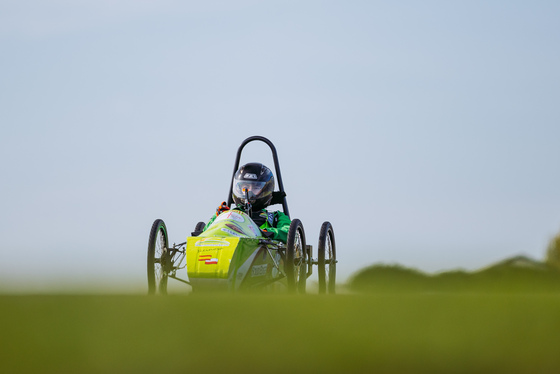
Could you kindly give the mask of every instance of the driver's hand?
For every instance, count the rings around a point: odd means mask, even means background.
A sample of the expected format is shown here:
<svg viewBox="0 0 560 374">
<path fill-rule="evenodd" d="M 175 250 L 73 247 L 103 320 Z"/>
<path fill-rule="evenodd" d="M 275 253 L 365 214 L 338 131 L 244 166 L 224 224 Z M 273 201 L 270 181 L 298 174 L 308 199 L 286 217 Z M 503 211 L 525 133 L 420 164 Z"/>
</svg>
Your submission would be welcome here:
<svg viewBox="0 0 560 374">
<path fill-rule="evenodd" d="M 227 205 L 225 201 L 224 200 L 216 210 L 216 216 L 217 216 L 226 211 L 230 210 L 230 209 Z"/>
</svg>

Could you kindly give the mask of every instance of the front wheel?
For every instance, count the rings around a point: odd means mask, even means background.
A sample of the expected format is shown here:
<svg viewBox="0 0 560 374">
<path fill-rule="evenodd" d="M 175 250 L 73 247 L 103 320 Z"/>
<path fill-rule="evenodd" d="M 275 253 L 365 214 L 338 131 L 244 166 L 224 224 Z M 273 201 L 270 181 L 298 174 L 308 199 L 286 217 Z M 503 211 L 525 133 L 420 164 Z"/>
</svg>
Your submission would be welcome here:
<svg viewBox="0 0 560 374">
<path fill-rule="evenodd" d="M 335 293 L 336 269 L 336 250 L 334 232 L 330 222 L 324 222 L 320 230 L 318 250 L 318 267 L 319 289 L 319 293 Z"/>
<path fill-rule="evenodd" d="M 148 294 L 154 294 L 159 291 L 160 294 L 167 294 L 167 286 L 169 266 L 168 249 L 168 236 L 166 227 L 164 221 L 160 219 L 156 219 L 153 224 L 150 233 L 148 245 L 147 267 L 148 285 Z"/>
<path fill-rule="evenodd" d="M 285 273 L 287 278 L 288 291 L 292 293 L 298 291 L 305 294 L 307 273 L 307 267 L 308 261 L 307 256 L 305 235 L 303 225 L 299 219 L 294 219 L 291 223 L 287 237 L 286 250 L 286 260 L 284 266 Z"/>
</svg>

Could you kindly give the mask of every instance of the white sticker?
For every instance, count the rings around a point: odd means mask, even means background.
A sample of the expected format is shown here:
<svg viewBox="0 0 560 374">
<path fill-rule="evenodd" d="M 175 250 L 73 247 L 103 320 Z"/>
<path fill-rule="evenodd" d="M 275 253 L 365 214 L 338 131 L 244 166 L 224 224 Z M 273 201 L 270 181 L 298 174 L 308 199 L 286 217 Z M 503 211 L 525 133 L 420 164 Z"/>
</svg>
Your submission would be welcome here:
<svg viewBox="0 0 560 374">
<path fill-rule="evenodd" d="M 221 214 L 216 218 L 215 222 L 218 221 L 230 219 L 241 223 L 245 222 L 245 221 L 244 217 L 240 214 L 233 211 L 228 211 L 230 212 L 225 212 Z"/>
<path fill-rule="evenodd" d="M 230 243 L 226 241 L 217 240 L 213 239 L 209 240 L 205 239 L 204 239 L 197 241 L 195 244 L 196 247 L 203 247 L 207 246 L 218 247 L 225 247 L 230 245 Z"/>
<path fill-rule="evenodd" d="M 267 275 L 266 274 L 268 266 L 269 265 L 265 264 L 263 265 L 256 265 L 251 268 L 251 277 L 255 277 Z"/>
</svg>

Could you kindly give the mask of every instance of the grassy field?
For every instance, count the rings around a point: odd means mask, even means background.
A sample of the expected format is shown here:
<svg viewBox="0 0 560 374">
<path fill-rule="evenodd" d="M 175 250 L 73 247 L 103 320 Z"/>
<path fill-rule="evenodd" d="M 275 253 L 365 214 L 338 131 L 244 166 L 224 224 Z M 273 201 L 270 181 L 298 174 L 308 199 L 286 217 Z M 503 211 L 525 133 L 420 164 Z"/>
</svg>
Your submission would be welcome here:
<svg viewBox="0 0 560 374">
<path fill-rule="evenodd" d="M 196 372 L 219 373 L 300 373 L 309 372 L 332 373 L 560 373 L 560 293 L 538 294 L 400 293 L 391 295 L 357 294 L 327 296 L 307 295 L 177 295 L 165 297 L 150 297 L 142 295 L 0 295 L 0 373 L 171 373 Z"/>
</svg>

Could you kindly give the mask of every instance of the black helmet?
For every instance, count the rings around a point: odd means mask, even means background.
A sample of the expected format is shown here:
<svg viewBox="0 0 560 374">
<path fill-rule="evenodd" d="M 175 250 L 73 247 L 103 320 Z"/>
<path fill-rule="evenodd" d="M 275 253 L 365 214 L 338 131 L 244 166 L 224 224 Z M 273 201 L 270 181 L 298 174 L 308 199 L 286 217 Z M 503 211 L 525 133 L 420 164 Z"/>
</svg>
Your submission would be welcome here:
<svg viewBox="0 0 560 374">
<path fill-rule="evenodd" d="M 274 176 L 269 168 L 259 163 L 248 163 L 240 168 L 235 174 L 233 182 L 233 200 L 238 206 L 245 205 L 248 197 L 248 202 L 252 205 L 253 209 L 265 209 L 270 203 L 272 198 L 272 194 L 275 186 L 274 181 Z"/>
</svg>

